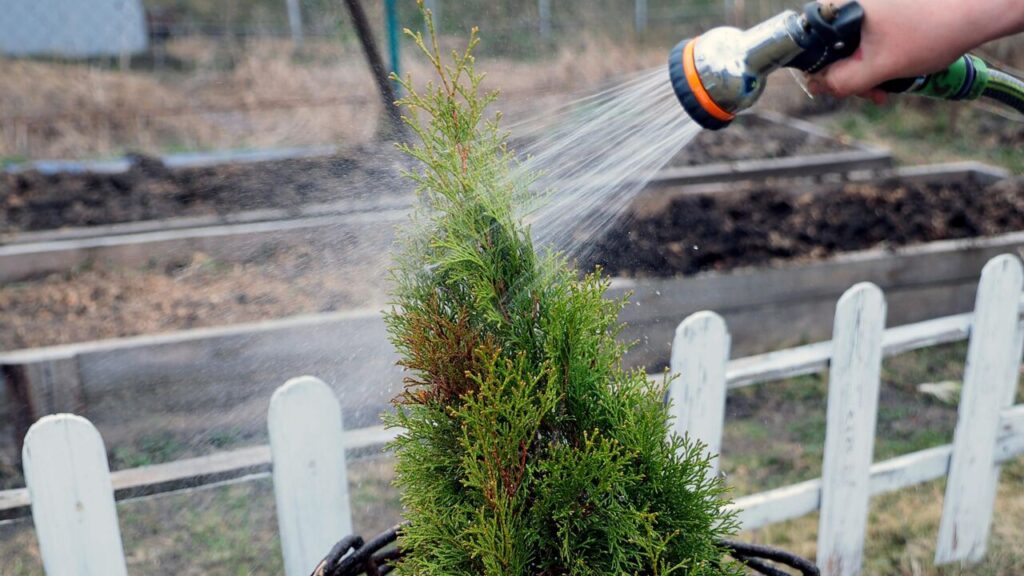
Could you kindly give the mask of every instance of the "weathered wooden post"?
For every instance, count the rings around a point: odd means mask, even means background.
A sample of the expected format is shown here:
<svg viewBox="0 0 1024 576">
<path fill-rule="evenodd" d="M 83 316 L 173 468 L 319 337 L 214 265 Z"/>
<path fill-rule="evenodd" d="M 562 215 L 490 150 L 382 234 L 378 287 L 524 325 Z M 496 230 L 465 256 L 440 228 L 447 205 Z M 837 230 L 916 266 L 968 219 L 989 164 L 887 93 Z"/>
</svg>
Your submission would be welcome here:
<svg viewBox="0 0 1024 576">
<path fill-rule="evenodd" d="M 333 391 L 319 379 L 307 376 L 290 380 L 272 395 L 268 417 L 268 424 L 272 456 L 273 479 L 286 576 L 307 576 L 340 537 L 353 533 L 340 405 Z"/>
<path fill-rule="evenodd" d="M 817 564 L 824 576 L 851 576 L 859 574 L 861 568 L 870 494 L 870 468 L 873 457 L 886 305 L 882 291 L 871 283 L 862 283 L 848 290 L 839 300 L 834 321 L 822 480 L 822 496 L 817 549 Z"/>
<path fill-rule="evenodd" d="M 672 348 L 671 363 L 671 373 L 677 376 L 670 385 L 669 393 L 674 430 L 705 443 L 710 453 L 719 455 L 725 415 L 726 391 L 726 367 L 730 352 L 730 337 L 724 320 L 716 313 L 704 311 L 689 316 L 677 328 Z M 712 464 L 712 473 L 718 473 L 719 463 L 717 457 Z"/>
<path fill-rule="evenodd" d="M 935 559 L 936 564 L 955 562 L 974 563 L 984 559 L 990 530 L 1000 469 L 994 462 L 1001 410 L 1012 405 L 1016 391 L 1022 345 L 1019 329 L 1019 304 L 1024 284 L 1024 273 L 1019 259 L 1011 254 L 993 258 L 983 270 L 977 294 L 954 441 L 949 476 L 947 482 Z"/>
<path fill-rule="evenodd" d="M 294 49 L 297 51 L 302 49 L 304 44 L 304 39 L 302 17 L 301 13 L 300 0 L 286 0 L 289 25 Z"/>
<path fill-rule="evenodd" d="M 552 29 L 551 0 L 538 0 L 539 26 L 539 32 L 540 36 L 543 40 L 547 40 L 551 39 Z"/>
<path fill-rule="evenodd" d="M 52 576 L 127 576 L 127 572 L 104 443 L 95 427 L 84 418 L 67 414 L 46 416 L 33 425 L 26 436 L 23 448 L 23 469 L 31 500 L 33 520 L 46 573 Z"/>
<path fill-rule="evenodd" d="M 646 32 L 648 23 L 648 4 L 647 0 L 635 0 L 634 12 L 635 28 L 637 33 L 642 33 Z"/>
<path fill-rule="evenodd" d="M 392 137 L 401 133 L 402 127 L 401 112 L 395 104 L 396 99 L 394 90 L 388 76 L 388 71 L 378 49 L 367 17 L 359 0 L 345 0 L 345 4 L 349 12 L 368 63 L 382 100 L 384 107 L 386 124 L 381 132 L 381 136 Z"/>
<path fill-rule="evenodd" d="M 14 422 L 15 446 L 21 446 L 30 427 L 44 415 L 61 413 L 82 413 L 86 407 L 79 370 L 78 359 L 75 355 L 57 355 L 47 352 L 36 352 L 29 350 L 12 363 L 0 365 L 0 372 L 10 405 L 9 410 Z"/>
</svg>

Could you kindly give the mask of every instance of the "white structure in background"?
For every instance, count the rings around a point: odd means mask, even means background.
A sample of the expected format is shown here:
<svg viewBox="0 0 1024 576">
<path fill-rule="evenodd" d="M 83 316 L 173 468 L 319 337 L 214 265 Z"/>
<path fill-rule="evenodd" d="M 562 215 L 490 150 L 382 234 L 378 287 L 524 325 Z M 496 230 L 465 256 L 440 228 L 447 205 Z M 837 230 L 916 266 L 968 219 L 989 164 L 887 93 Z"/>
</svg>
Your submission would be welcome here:
<svg viewBox="0 0 1024 576">
<path fill-rule="evenodd" d="M 125 56 L 143 51 L 149 46 L 145 14 L 141 0 L 0 0 L 0 55 L 17 56 L 47 56 L 81 58 L 104 56 Z"/>
</svg>

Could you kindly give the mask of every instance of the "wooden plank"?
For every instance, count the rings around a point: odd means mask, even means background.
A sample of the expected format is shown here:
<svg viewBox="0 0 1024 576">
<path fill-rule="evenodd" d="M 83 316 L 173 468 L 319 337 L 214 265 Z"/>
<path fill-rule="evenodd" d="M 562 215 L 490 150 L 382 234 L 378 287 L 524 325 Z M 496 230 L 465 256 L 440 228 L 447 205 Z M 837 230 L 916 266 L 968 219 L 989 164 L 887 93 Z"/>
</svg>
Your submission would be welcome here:
<svg viewBox="0 0 1024 576">
<path fill-rule="evenodd" d="M 262 436 L 259 424 L 267 407 L 267 400 L 279 381 L 303 370 L 313 370 L 341 394 L 348 390 L 360 390 L 360 383 L 371 380 L 386 384 L 357 396 L 348 395 L 345 410 L 358 411 L 385 406 L 402 381 L 378 311 L 367 310 L 300 317 L 219 328 L 204 328 L 161 335 L 137 337 L 0 353 L 0 364 L 11 366 L 78 357 L 83 385 L 90 402 L 87 414 L 112 446 L 136 437 L 140 429 L 177 429 L 186 416 L 193 420 L 216 416 L 227 425 Z M 727 374 L 730 388 L 821 370 L 827 365 L 827 344 L 818 344 L 789 351 L 730 361 Z M 884 338 L 886 355 L 932 344 L 964 339 L 970 315 L 963 315 L 951 320 L 940 320 L 889 330 Z M 183 438 L 192 438 L 198 430 L 181 431 Z"/>
<path fill-rule="evenodd" d="M 935 165 L 909 166 L 901 167 L 894 171 L 893 176 L 900 179 L 915 182 L 937 182 L 955 180 L 965 180 L 969 183 L 979 186 L 989 185 L 1012 176 L 1012 172 L 1002 168 L 975 161 L 962 161 Z"/>
<path fill-rule="evenodd" d="M 271 471 L 271 450 L 269 445 L 261 445 L 166 463 L 116 471 L 110 475 L 116 501 L 127 500 L 201 487 L 250 476 L 256 477 Z M 346 431 L 343 436 L 343 445 L 348 451 L 379 447 L 393 440 L 400 433 L 400 429 L 387 429 L 379 425 Z M 0 520 L 24 516 L 28 511 L 30 501 L 27 488 L 0 491 Z"/>
<path fill-rule="evenodd" d="M 829 324 L 825 320 L 828 309 L 848 287 L 860 281 L 869 281 L 881 287 L 893 300 L 893 324 L 908 323 L 970 310 L 978 276 L 987 261 L 996 256 L 1024 249 L 1024 232 L 1006 235 L 970 241 L 938 242 L 891 251 L 877 250 L 846 254 L 827 261 L 786 266 L 770 269 L 743 269 L 721 274 L 711 273 L 679 278 L 614 279 L 608 295 L 616 298 L 632 292 L 631 303 L 623 311 L 619 318 L 627 324 L 622 338 L 641 341 L 628 358 L 630 365 L 666 365 L 669 359 L 669 345 L 675 327 L 688 315 L 700 310 L 716 310 L 729 324 L 735 354 L 751 354 L 778 344 L 779 333 L 795 339 L 803 336 L 812 340 L 828 337 L 819 330 Z"/>
<path fill-rule="evenodd" d="M 860 573 L 868 513 L 870 470 L 873 455 L 881 366 L 881 342 L 885 327 L 886 305 L 882 291 L 872 284 L 864 283 L 852 287 L 839 301 L 835 320 L 830 375 L 822 481 L 822 498 L 817 547 L 817 564 L 824 576 L 853 576 Z"/>
<path fill-rule="evenodd" d="M 768 268 L 744 268 L 724 273 L 707 273 L 689 277 L 627 279 L 613 278 L 610 294 L 616 297 L 632 292 L 634 305 L 627 308 L 626 321 L 649 320 L 669 314 L 685 314 L 672 322 L 673 329 L 686 315 L 701 310 L 714 310 L 723 316 L 730 311 L 822 299 L 836 300 L 850 286 L 863 281 L 872 282 L 886 291 L 970 282 L 975 284 L 982 269 L 991 258 L 1024 249 L 1024 231 L 977 239 L 943 241 L 894 249 L 877 249 L 841 254 L 824 261 L 792 264 Z"/>
<path fill-rule="evenodd" d="M 390 223 L 399 222 L 408 216 L 407 208 L 339 216 L 324 216 L 280 221 L 233 224 L 181 230 L 164 230 L 133 234 L 0 246 L 0 282 L 13 282 L 52 273 L 72 270 L 89 262 L 118 266 L 140 266 L 178 261 L 185 255 L 195 252 L 203 252 L 223 261 L 234 262 L 249 260 L 265 252 L 268 248 L 312 243 L 329 244 L 332 238 L 342 238 L 341 230 L 380 239 L 375 243 L 385 247 L 392 239 Z"/>
<path fill-rule="evenodd" d="M 976 186 L 985 186 L 1012 176 L 1009 171 L 979 162 L 952 162 L 932 165 L 878 169 L 865 169 L 843 170 L 821 174 L 774 179 L 771 183 L 778 189 L 795 196 L 807 194 L 821 195 L 830 193 L 845 182 L 867 183 L 890 187 L 894 182 L 923 184 L 946 183 L 957 183 Z M 665 211 L 674 200 L 681 197 L 714 195 L 735 197 L 765 188 L 766 179 L 739 179 L 728 181 L 686 184 L 668 187 L 653 187 L 642 190 L 630 205 L 631 213 L 639 217 L 652 217 Z"/>
<path fill-rule="evenodd" d="M 730 389 L 746 387 L 754 384 L 820 372 L 828 367 L 832 344 L 831 340 L 738 359 L 728 363 L 727 379 Z M 887 329 L 883 336 L 882 345 L 883 355 L 887 357 L 922 348 L 965 340 L 969 333 L 974 313 L 965 313 Z M 1024 297 L 1019 304 L 1019 312 L 1024 310 Z"/>
<path fill-rule="evenodd" d="M 720 468 L 717 456 L 721 452 L 722 433 L 725 416 L 726 392 L 726 365 L 728 361 L 730 346 L 730 337 L 724 320 L 715 313 L 706 311 L 693 314 L 678 326 L 672 348 L 671 374 L 678 375 L 671 383 L 669 389 L 670 413 L 673 418 L 673 432 L 704 443 L 709 453 L 715 456 L 710 473 L 715 476 Z"/>
<path fill-rule="evenodd" d="M 127 572 L 104 444 L 97 430 L 84 418 L 63 414 L 44 418 L 34 425 L 26 437 L 23 456 L 25 478 L 31 501 L 33 519 L 44 567 L 48 574 L 66 576 L 127 576 Z"/>
<path fill-rule="evenodd" d="M 307 376 L 290 380 L 275 392 L 270 402 L 268 424 L 273 463 L 273 482 L 286 576 L 307 576 L 311 567 L 316 565 L 327 553 L 340 536 L 353 533 L 345 456 L 342 437 L 343 431 L 340 405 L 332 390 L 320 380 Z"/>
<path fill-rule="evenodd" d="M 293 208 L 248 210 L 223 214 L 178 217 L 82 227 L 0 233 L 0 245 L 17 244 L 36 244 L 148 233 L 184 230 L 198 230 L 236 224 L 267 223 L 282 223 L 304 218 L 331 216 L 345 216 L 361 213 L 382 212 L 411 209 L 415 197 L 398 195 L 367 200 L 354 199 L 335 202 L 310 204 Z"/>
<path fill-rule="evenodd" d="M 401 388 L 402 377 L 379 310 L 366 310 L 302 316 L 281 320 L 1 353 L 0 365 L 13 366 L 43 363 L 62 358 L 76 358 L 88 404 L 82 414 L 90 419 L 111 446 L 122 446 L 156 430 L 172 435 L 186 447 L 205 451 L 211 433 L 241 434 L 258 440 L 266 435 L 265 420 L 269 399 L 278 384 L 293 375 L 311 372 L 329 384 L 345 401 L 346 418 L 357 428 L 377 422 L 378 415 Z M 8 440 L 3 443 L 11 454 L 21 444 Z M 365 387 L 367 381 L 379 382 L 379 386 Z"/>
<path fill-rule="evenodd" d="M 0 520 L 5 520 L 14 517 L 18 517 L 23 515 L 22 513 L 30 508 L 31 501 L 28 488 L 17 488 L 0 491 Z"/>
<path fill-rule="evenodd" d="M 821 479 L 815 479 L 784 487 L 739 498 L 729 508 L 738 512 L 742 530 L 751 530 L 800 517 L 814 512 L 819 509 L 821 497 Z M 953 445 L 945 445 L 897 457 L 872 465 L 870 469 L 870 494 L 874 496 L 942 478 L 949 472 Z M 999 421 L 1000 434 L 995 455 L 995 463 L 999 464 L 1024 455 L 1024 405 L 1018 405 L 1002 412 Z"/>
<path fill-rule="evenodd" d="M 10 413 L 17 445 L 20 445 L 30 426 L 42 416 L 59 413 L 80 413 L 84 407 L 84 393 L 79 372 L 77 359 L 73 356 L 51 358 L 42 362 L 19 365 L 0 365 L 0 369 L 7 393 L 8 404 L 6 408 Z"/>
<path fill-rule="evenodd" d="M 224 150 L 176 153 L 161 156 L 160 161 L 168 168 L 196 168 L 209 167 L 226 164 L 247 164 L 283 160 L 321 157 L 336 154 L 339 149 L 335 146 L 314 146 L 312 147 L 300 147 L 245 150 Z M 107 174 L 114 174 L 127 172 L 134 162 L 128 158 L 92 161 L 88 160 L 43 160 L 26 162 L 6 167 L 4 171 L 15 173 L 35 170 L 47 174 L 77 173 L 92 172 Z"/>
<path fill-rule="evenodd" d="M 992 260 L 984 269 L 978 291 L 974 325 L 971 336 L 954 438 L 952 465 L 946 488 L 935 559 L 937 565 L 954 562 L 973 563 L 981 561 L 985 554 L 992 518 L 1000 467 L 992 464 L 996 448 L 1000 411 L 1013 403 L 1021 359 L 1021 333 L 1017 319 L 1017 303 L 1024 286 L 1024 271 L 1017 256 L 1005 255 Z"/>
<path fill-rule="evenodd" d="M 112 474 L 112 484 L 118 500 L 135 498 L 213 482 L 229 478 L 270 469 L 271 455 L 269 446 L 263 445 L 165 463 L 152 465 L 117 471 Z"/>
<path fill-rule="evenodd" d="M 854 150 L 848 151 L 770 159 L 741 160 L 736 162 L 664 169 L 648 183 L 648 188 L 690 185 L 717 182 L 730 182 L 744 180 L 759 180 L 771 178 L 801 178 L 818 175 L 859 170 L 880 170 L 892 166 L 893 160 L 890 152 L 879 150 Z"/>
</svg>

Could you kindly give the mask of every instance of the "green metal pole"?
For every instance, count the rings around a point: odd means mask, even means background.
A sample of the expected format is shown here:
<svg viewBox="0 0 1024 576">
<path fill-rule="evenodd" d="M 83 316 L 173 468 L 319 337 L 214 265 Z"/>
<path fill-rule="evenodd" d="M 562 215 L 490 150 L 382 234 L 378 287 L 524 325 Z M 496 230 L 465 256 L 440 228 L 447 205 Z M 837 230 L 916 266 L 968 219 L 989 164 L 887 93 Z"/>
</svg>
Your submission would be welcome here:
<svg viewBox="0 0 1024 576">
<path fill-rule="evenodd" d="M 400 32 L 398 20 L 397 0 L 385 0 L 385 17 L 387 29 L 387 34 L 390 59 L 390 71 L 396 75 L 401 75 L 400 60 L 400 48 L 399 44 L 400 36 Z M 396 81 L 394 88 L 396 93 L 400 92 L 400 87 Z"/>
</svg>

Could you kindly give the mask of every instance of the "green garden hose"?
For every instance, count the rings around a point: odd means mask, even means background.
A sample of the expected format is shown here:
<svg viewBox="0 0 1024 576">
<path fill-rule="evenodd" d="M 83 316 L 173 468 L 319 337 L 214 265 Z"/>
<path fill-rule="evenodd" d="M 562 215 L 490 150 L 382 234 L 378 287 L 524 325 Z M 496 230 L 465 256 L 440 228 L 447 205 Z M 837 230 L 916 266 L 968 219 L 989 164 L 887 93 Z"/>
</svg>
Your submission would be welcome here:
<svg viewBox="0 0 1024 576">
<path fill-rule="evenodd" d="M 1024 80 L 998 70 L 990 69 L 988 84 L 984 90 L 983 95 L 994 100 L 998 101 L 1015 109 L 1022 114 L 1024 114 Z"/>
<path fill-rule="evenodd" d="M 944 100 L 974 100 L 983 97 L 989 98 L 1011 107 L 1024 115 L 1024 81 L 1005 72 L 992 68 L 979 57 L 965 54 L 945 70 L 936 73 L 915 78 L 900 79 L 884 83 L 881 87 L 885 91 L 893 93 L 913 93 Z"/>
</svg>

